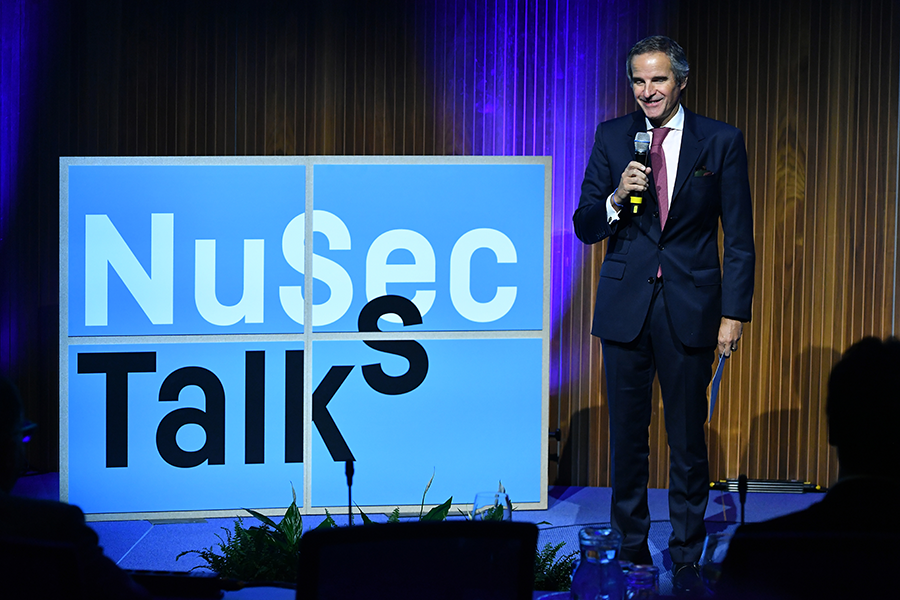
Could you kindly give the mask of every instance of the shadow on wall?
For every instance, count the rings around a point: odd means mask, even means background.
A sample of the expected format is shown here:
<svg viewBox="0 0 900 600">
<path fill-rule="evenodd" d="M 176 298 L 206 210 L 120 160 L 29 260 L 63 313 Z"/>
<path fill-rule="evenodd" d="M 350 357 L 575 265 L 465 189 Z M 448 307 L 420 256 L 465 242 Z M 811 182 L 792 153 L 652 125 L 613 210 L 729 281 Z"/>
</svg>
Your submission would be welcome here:
<svg viewBox="0 0 900 600">
<path fill-rule="evenodd" d="M 828 444 L 826 413 L 827 383 L 831 368 L 840 359 L 840 353 L 832 348 L 808 347 L 793 358 L 790 368 L 792 386 L 783 388 L 790 396 L 786 398 L 773 398 L 769 400 L 770 409 L 753 417 L 741 459 L 749 478 L 761 478 L 760 474 L 767 474 L 767 479 L 808 481 L 815 484 L 827 486 L 837 479 L 837 455 Z"/>
<path fill-rule="evenodd" d="M 552 217 L 563 224 L 554 226 L 551 242 L 552 270 L 552 286 L 561 290 L 551 300 L 551 329 L 550 352 L 551 359 L 550 406 L 550 431 L 560 430 L 560 441 L 551 438 L 549 447 L 550 457 L 548 479 L 554 485 L 589 485 L 592 467 L 591 453 L 601 452 L 591 445 L 592 423 L 601 428 L 594 437 L 605 441 L 608 429 L 606 411 L 600 409 L 600 397 L 591 397 L 591 372 L 600 373 L 602 361 L 598 342 L 590 333 L 593 316 L 595 283 L 606 246 L 605 241 L 588 247 L 576 238 L 571 223 L 572 209 Z M 601 459 L 599 481 L 606 479 L 608 461 Z M 599 385 L 605 391 L 605 381 L 601 378 Z"/>
<path fill-rule="evenodd" d="M 611 456 L 609 442 L 609 415 L 607 402 L 605 377 L 601 377 L 600 384 L 604 392 L 593 405 L 575 412 L 569 423 L 568 436 L 563 437 L 559 459 L 557 477 L 553 481 L 553 485 L 610 487 L 611 483 Z M 664 489 L 668 487 L 669 452 L 664 422 L 664 412 L 658 382 L 654 380 L 651 401 L 651 417 L 648 434 L 649 452 L 648 462 L 649 472 L 648 487 Z"/>
<path fill-rule="evenodd" d="M 587 485 L 590 473 L 590 453 L 597 450 L 592 449 L 586 441 L 590 439 L 591 423 L 596 420 L 600 411 L 599 407 L 591 407 L 577 411 L 571 415 L 568 430 L 568 435 L 563 436 L 562 448 L 559 453 L 558 472 L 553 485 Z"/>
</svg>

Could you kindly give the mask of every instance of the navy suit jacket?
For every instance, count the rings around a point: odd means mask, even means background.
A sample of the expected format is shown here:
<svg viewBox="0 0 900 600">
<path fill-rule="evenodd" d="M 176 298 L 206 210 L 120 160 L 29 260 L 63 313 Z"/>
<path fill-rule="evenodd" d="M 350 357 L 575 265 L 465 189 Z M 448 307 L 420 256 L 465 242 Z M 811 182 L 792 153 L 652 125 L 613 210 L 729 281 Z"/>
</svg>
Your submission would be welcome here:
<svg viewBox="0 0 900 600">
<path fill-rule="evenodd" d="M 647 210 L 640 216 L 625 215 L 611 226 L 607 220 L 606 199 L 618 186 L 622 172 L 634 156 L 634 134 L 647 129 L 642 111 L 602 123 L 597 127 L 593 149 L 586 169 L 579 206 L 573 217 L 575 233 L 582 242 L 592 244 L 608 238 L 609 242 L 599 279 L 591 334 L 614 342 L 629 342 L 638 337 L 649 309 L 658 267 L 662 266 L 665 299 L 678 339 L 690 347 L 716 346 L 721 316 L 750 321 L 755 262 L 751 205 L 746 151 L 742 132 L 732 126 L 685 111 L 684 132 L 666 228 L 661 230 L 654 185 L 643 195 Z M 721 220 L 724 237 L 723 261 L 719 262 L 718 227 Z"/>
</svg>

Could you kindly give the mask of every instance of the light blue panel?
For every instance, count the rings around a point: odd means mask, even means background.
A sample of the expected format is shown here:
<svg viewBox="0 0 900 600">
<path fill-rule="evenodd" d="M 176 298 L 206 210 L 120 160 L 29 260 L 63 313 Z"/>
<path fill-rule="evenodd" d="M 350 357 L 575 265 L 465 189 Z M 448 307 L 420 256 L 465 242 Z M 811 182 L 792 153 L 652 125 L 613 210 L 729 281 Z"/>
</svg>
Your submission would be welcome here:
<svg viewBox="0 0 900 600">
<path fill-rule="evenodd" d="M 407 371 L 410 363 L 404 358 L 371 349 L 360 341 L 313 341 L 313 374 L 317 385 L 334 365 L 353 365 L 353 370 L 326 406 L 356 460 L 352 500 L 360 505 L 419 505 L 428 480 L 435 474 L 426 502 L 438 505 L 452 495 L 456 503 L 472 502 L 476 492 L 496 490 L 501 480 L 515 503 L 540 501 L 541 483 L 542 402 L 542 342 L 538 339 L 482 339 L 478 340 L 420 340 L 428 355 L 428 373 L 420 386 L 404 395 L 385 395 L 371 389 L 362 375 L 361 365 L 381 363 L 386 373 L 399 376 Z M 312 506 L 344 506 L 347 501 L 345 464 L 334 462 L 315 426 L 312 441 Z"/>
<path fill-rule="evenodd" d="M 279 286 L 302 286 L 304 276 L 287 262 L 282 250 L 282 237 L 289 222 L 305 210 L 305 166 L 240 165 L 230 166 L 182 165 L 151 165 L 147 166 L 95 165 L 69 167 L 69 336 L 301 332 L 303 327 L 288 316 L 279 299 Z M 154 325 L 114 269 L 108 268 L 108 318 L 106 326 L 86 325 L 85 306 L 85 271 L 86 215 L 106 215 L 148 276 L 151 272 L 151 214 L 173 214 L 174 228 L 173 323 Z M 263 322 L 248 323 L 243 320 L 231 325 L 213 325 L 199 313 L 195 299 L 195 240 L 216 240 L 215 288 L 218 301 L 225 306 L 237 304 L 243 296 L 244 240 L 264 240 Z"/>
<path fill-rule="evenodd" d="M 86 513 L 107 513 L 284 507 L 291 502 L 291 483 L 302 503 L 303 483 L 303 463 L 285 463 L 285 436 L 302 436 L 301 424 L 285 432 L 285 356 L 287 350 L 303 350 L 302 341 L 293 343 L 243 342 L 237 343 L 119 345 L 113 346 L 69 345 L 69 444 L 68 453 L 69 501 L 80 506 Z M 166 377 L 178 369 L 190 366 L 201 367 L 211 371 L 222 384 L 225 394 L 225 462 L 221 465 L 202 464 L 191 468 L 175 467 L 163 460 L 157 448 L 157 429 L 163 418 L 174 410 L 187 407 L 205 409 L 205 398 L 199 387 L 189 386 L 182 391 L 177 402 L 159 402 L 159 389 Z M 84 353 L 104 353 L 149 352 L 156 355 L 156 372 L 128 374 L 128 467 L 106 468 L 106 374 L 78 373 L 78 355 Z M 245 351 L 265 351 L 265 464 L 245 464 Z M 180 429 L 176 439 L 183 450 L 192 451 L 204 446 L 205 434 L 198 425 L 186 425 Z"/>
<path fill-rule="evenodd" d="M 343 268 L 352 282 L 352 301 L 339 319 L 321 317 L 322 308 L 314 308 L 316 331 L 356 331 L 358 314 L 367 301 L 367 257 L 375 240 L 387 232 L 401 230 L 415 231 L 434 250 L 434 282 L 387 283 L 375 297 L 389 293 L 412 298 L 417 291 L 434 292 L 434 302 L 418 329 L 427 331 L 536 330 L 542 329 L 544 197 L 545 165 L 318 165 L 314 167 L 314 209 L 335 215 L 350 233 L 350 249 L 334 248 L 337 236 L 326 232 L 330 226 L 315 216 L 314 252 Z M 516 287 L 516 298 L 510 309 L 483 323 L 472 319 L 451 300 L 451 254 L 456 246 L 463 257 L 461 238 L 490 242 L 490 237 L 469 232 L 481 229 L 492 230 L 507 238 L 515 250 L 515 262 L 499 262 L 496 252 L 482 247 L 470 254 L 470 283 L 467 289 L 474 301 L 488 304 L 496 295 L 498 286 Z M 333 267 L 313 265 L 315 306 L 330 302 L 335 291 L 329 281 L 336 281 Z M 387 255 L 389 264 L 409 264 L 415 261 L 411 252 L 401 248 Z M 383 331 L 401 327 L 382 321 Z M 456 288 L 466 290 L 463 280 L 456 278 Z"/>
</svg>

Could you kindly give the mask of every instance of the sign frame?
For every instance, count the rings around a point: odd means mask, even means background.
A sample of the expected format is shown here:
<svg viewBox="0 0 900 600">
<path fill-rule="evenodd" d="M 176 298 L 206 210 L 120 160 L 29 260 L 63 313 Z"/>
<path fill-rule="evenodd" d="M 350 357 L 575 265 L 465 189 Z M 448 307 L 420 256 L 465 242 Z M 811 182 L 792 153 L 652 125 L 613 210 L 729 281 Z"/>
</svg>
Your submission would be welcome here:
<svg viewBox="0 0 900 600">
<path fill-rule="evenodd" d="M 338 341 L 429 340 L 541 340 L 541 372 L 540 461 L 540 496 L 538 501 L 519 503 L 513 494 L 512 500 L 517 509 L 532 510 L 546 509 L 548 500 L 549 404 L 551 321 L 550 317 L 551 255 L 551 181 L 552 165 L 550 157 L 452 157 L 398 156 L 386 157 L 294 156 L 288 157 L 260 156 L 256 157 L 61 157 L 59 162 L 60 198 L 59 232 L 60 238 L 59 392 L 60 404 L 60 500 L 69 502 L 70 490 L 70 368 L 69 345 L 86 345 L 107 347 L 113 352 L 117 346 L 197 343 L 201 344 L 257 341 L 301 343 L 304 350 L 304 376 L 303 392 L 304 414 L 303 423 L 304 455 L 309 458 L 313 440 L 312 409 L 313 379 L 311 375 L 316 342 Z M 313 215 L 316 167 L 347 166 L 490 165 L 543 165 L 543 218 L 541 304 L 541 329 L 512 330 L 386 331 L 382 332 L 320 331 L 314 326 L 304 326 L 302 333 L 229 334 L 127 335 L 70 336 L 69 294 L 70 244 L 69 199 L 70 167 L 91 166 L 305 166 L 305 215 Z M 233 517 L 245 514 L 243 507 L 230 509 L 200 510 L 169 510 L 149 512 L 85 512 L 89 521 Z M 313 464 L 307 459 L 303 464 L 302 494 L 298 494 L 301 514 L 320 515 L 326 512 L 343 513 L 347 505 L 314 506 L 312 495 Z M 311 249 L 304 251 L 304 290 L 313 290 L 313 253 Z M 312 323 L 313 293 L 304 293 L 304 323 Z M 397 505 L 361 505 L 369 513 L 388 513 Z M 269 515 L 283 514 L 282 507 L 248 507 Z M 305 240 L 313 239 L 313 219 L 305 219 Z M 453 502 L 452 512 L 469 510 L 472 502 Z M 287 506 L 288 490 L 286 485 L 282 498 Z M 400 504 L 401 511 L 404 506 L 418 509 L 418 504 Z M 434 506 L 431 497 L 426 506 Z"/>
</svg>

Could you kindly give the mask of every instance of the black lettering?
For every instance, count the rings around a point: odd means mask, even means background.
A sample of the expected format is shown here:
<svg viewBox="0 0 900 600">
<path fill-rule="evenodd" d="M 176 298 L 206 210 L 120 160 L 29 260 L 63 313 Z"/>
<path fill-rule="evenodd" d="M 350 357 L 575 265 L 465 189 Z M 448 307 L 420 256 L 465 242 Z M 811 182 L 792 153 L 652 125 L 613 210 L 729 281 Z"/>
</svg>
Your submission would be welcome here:
<svg viewBox="0 0 900 600">
<path fill-rule="evenodd" d="M 246 351 L 245 356 L 245 464 L 263 464 L 265 448 L 265 351 Z"/>
<path fill-rule="evenodd" d="M 79 374 L 93 373 L 106 375 L 106 468 L 127 467 L 128 463 L 128 373 L 152 373 L 156 371 L 156 352 L 114 352 L 112 353 L 78 353 L 77 358 L 77 370 Z"/>
<path fill-rule="evenodd" d="M 340 366 L 336 365 L 331 367 L 326 375 L 313 393 L 313 421 L 332 457 L 335 462 L 355 461 L 354 457 L 329 412 L 327 406 L 339 388 L 346 379 L 352 370 L 354 366 Z"/>
<path fill-rule="evenodd" d="M 304 389 L 304 352 L 300 350 L 290 350 L 285 352 L 285 463 L 303 463 L 304 429 L 303 420 L 304 416 L 303 397 Z"/>
<path fill-rule="evenodd" d="M 362 366 L 363 377 L 372 389 L 386 395 L 400 395 L 410 392 L 418 387 L 424 381 L 428 371 L 428 357 L 423 345 L 413 340 L 388 340 L 384 341 L 363 341 L 366 345 L 375 350 L 403 357 L 409 361 L 409 368 L 406 373 L 396 376 L 387 375 L 379 363 Z M 397 314 L 401 319 L 404 326 L 422 324 L 422 316 L 415 304 L 407 298 L 395 295 L 385 295 L 372 300 L 362 308 L 358 321 L 359 332 L 379 332 L 378 319 L 386 314 Z"/>
<path fill-rule="evenodd" d="M 285 362 L 285 463 L 302 463 L 304 446 L 303 427 L 304 408 L 303 403 L 304 372 L 303 368 L 304 354 L 302 350 L 286 351 Z M 319 384 L 313 393 L 313 410 L 312 419 L 335 463 L 354 459 L 352 453 L 328 410 L 327 405 L 353 369 L 352 366 L 333 366 Z"/>
<path fill-rule="evenodd" d="M 172 466 L 183 468 L 191 468 L 199 465 L 206 461 L 211 465 L 220 465 L 225 463 L 225 395 L 223 387 L 217 376 L 205 368 L 193 366 L 179 369 L 170 374 L 163 383 L 159 392 L 159 402 L 177 401 L 181 391 L 188 386 L 196 385 L 203 391 L 205 398 L 205 411 L 195 408 L 183 408 L 174 410 L 163 418 L 158 428 L 156 437 L 157 447 L 161 457 Z M 176 436 L 179 429 L 186 424 L 197 424 L 205 430 L 206 438 L 203 447 L 195 451 L 185 451 L 177 445 Z"/>
</svg>

